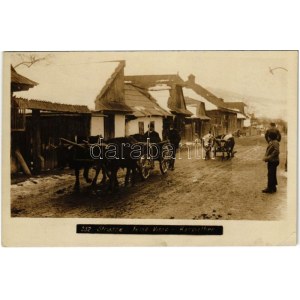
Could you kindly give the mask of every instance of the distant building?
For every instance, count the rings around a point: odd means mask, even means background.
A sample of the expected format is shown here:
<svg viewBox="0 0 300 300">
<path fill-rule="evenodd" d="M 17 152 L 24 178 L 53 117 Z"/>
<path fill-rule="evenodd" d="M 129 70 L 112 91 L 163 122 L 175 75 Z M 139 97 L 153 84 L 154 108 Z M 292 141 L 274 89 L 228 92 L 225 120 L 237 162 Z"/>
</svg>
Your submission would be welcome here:
<svg viewBox="0 0 300 300">
<path fill-rule="evenodd" d="M 195 82 L 195 77 L 192 73 L 188 78 L 188 79 L 185 83 L 185 88 L 191 90 L 198 95 L 194 99 L 199 101 L 206 102 L 210 103 L 213 107 L 206 106 L 206 110 L 207 116 L 211 119 L 210 121 L 211 129 L 215 135 L 230 133 L 232 133 L 237 130 L 237 111 L 234 110 L 227 107 L 223 99 L 219 98 L 209 91 L 200 85 Z"/>
<path fill-rule="evenodd" d="M 247 105 L 243 102 L 226 102 L 226 106 L 229 108 L 237 111 L 237 129 L 239 130 L 243 130 L 244 127 L 248 127 L 249 126 L 247 122 L 245 124 L 245 120 L 247 120 L 247 116 L 245 112 L 245 107 L 247 107 Z"/>
<path fill-rule="evenodd" d="M 207 116 L 205 108 L 205 103 L 200 101 L 198 101 L 188 97 L 184 97 L 187 105 L 187 109 L 193 113 L 192 117 L 187 117 L 186 120 L 186 132 L 185 136 L 188 141 L 194 141 L 195 139 L 199 139 L 203 137 L 209 131 L 210 127 L 209 122 L 211 119 Z"/>
</svg>

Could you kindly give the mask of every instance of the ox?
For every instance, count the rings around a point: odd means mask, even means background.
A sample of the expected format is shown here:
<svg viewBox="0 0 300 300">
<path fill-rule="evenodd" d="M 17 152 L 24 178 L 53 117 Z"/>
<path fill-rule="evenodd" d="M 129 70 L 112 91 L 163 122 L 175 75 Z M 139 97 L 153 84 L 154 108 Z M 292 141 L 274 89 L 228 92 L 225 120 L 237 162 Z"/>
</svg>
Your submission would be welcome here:
<svg viewBox="0 0 300 300">
<path fill-rule="evenodd" d="M 222 152 L 222 159 L 226 158 L 225 157 L 224 155 L 226 152 L 227 156 L 227 159 L 233 158 L 236 151 L 232 151 L 234 150 L 235 142 L 234 138 L 232 134 L 228 134 L 226 135 L 220 135 L 215 138 L 215 152 Z"/>
<path fill-rule="evenodd" d="M 213 135 L 209 132 L 209 133 L 204 136 L 203 135 L 202 142 L 202 146 L 205 153 L 205 160 L 209 160 L 210 158 L 210 154 L 214 146 L 215 140 Z"/>
</svg>

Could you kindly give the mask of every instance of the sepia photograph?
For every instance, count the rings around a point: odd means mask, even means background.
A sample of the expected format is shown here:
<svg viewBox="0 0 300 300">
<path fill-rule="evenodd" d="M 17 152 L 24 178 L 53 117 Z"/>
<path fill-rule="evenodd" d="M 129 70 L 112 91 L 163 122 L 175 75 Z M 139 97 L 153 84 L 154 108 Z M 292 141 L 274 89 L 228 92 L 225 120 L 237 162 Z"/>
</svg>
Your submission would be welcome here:
<svg viewBox="0 0 300 300">
<path fill-rule="evenodd" d="M 294 244 L 296 225 L 296 169 L 294 163 L 296 153 L 298 56 L 298 51 L 130 51 L 126 52 L 4 52 L 4 84 L 5 92 L 3 118 L 9 131 L 3 134 L 6 152 L 6 173 L 3 218 L 23 230 L 13 230 L 16 238 L 25 230 L 41 226 L 49 230 L 61 226 L 75 236 L 74 244 L 94 244 L 81 235 L 90 233 L 107 234 L 171 235 L 173 239 L 181 235 L 221 235 L 224 240 L 208 240 L 208 244 Z M 256 229 L 273 223 L 272 241 L 264 241 L 265 235 Z M 249 238 L 238 235 L 235 231 L 244 226 Z M 14 236 L 7 234 L 7 244 L 16 244 Z M 73 222 L 70 230 L 64 227 L 64 220 Z M 46 246 L 49 242 L 44 238 L 39 243 Z M 64 232 L 58 244 L 63 244 Z M 203 243 L 192 239 L 192 244 Z M 32 243 L 24 239 L 25 246 Z"/>
</svg>

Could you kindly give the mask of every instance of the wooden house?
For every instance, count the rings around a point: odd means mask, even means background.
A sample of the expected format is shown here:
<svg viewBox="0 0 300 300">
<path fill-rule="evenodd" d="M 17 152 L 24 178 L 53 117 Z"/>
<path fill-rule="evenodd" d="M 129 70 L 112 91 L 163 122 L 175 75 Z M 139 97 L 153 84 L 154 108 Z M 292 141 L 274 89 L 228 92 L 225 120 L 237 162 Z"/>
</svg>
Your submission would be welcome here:
<svg viewBox="0 0 300 300">
<path fill-rule="evenodd" d="M 150 94 L 146 89 L 131 84 L 125 83 L 125 103 L 132 109 L 132 113 L 126 116 L 126 135 L 141 134 L 143 135 L 148 129 L 148 125 L 152 123 L 156 132 L 163 138 L 163 123 L 167 118 L 172 116 L 172 114 L 160 107 L 157 102 Z"/>
<path fill-rule="evenodd" d="M 237 111 L 237 130 L 243 130 L 245 123 L 244 123 L 247 118 L 245 110 L 245 106 L 246 107 L 248 106 L 243 102 L 226 102 L 226 104 L 227 108 L 232 109 Z"/>
<path fill-rule="evenodd" d="M 103 134 L 105 139 L 108 139 L 116 137 L 121 137 L 125 136 L 125 116 L 132 112 L 132 110 L 125 102 L 125 94 L 124 75 L 125 61 L 121 61 L 111 76 L 101 90 L 95 101 L 95 113 L 97 112 L 105 115 L 106 116 L 103 120 Z M 96 125 L 96 121 L 92 123 Z"/>
<path fill-rule="evenodd" d="M 180 133 L 183 139 L 185 136 L 185 118 L 192 116 L 191 112 L 187 110 L 183 94 L 182 89 L 184 82 L 178 75 L 170 74 L 172 75 L 145 75 L 129 76 L 125 76 L 125 81 L 130 84 L 138 86 L 148 90 L 149 94 L 157 101 L 158 105 L 168 112 L 171 116 L 164 119 L 163 126 L 163 138 L 165 138 L 165 133 L 169 127 L 170 122 L 173 122 L 175 127 Z"/>
<path fill-rule="evenodd" d="M 205 103 L 188 97 L 185 97 L 186 105 L 187 105 L 187 109 L 193 113 L 192 117 L 187 117 L 186 120 L 185 130 L 186 130 L 185 136 L 187 141 L 194 141 L 194 140 L 202 138 L 210 129 L 210 118 L 207 116 L 205 108 Z"/>
</svg>

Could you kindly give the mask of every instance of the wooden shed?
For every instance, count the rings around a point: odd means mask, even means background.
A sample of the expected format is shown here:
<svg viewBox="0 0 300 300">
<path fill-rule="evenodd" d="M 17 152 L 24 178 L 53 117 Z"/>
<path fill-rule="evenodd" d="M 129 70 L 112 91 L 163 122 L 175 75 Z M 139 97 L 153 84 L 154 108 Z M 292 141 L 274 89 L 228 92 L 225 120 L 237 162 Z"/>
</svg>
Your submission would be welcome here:
<svg viewBox="0 0 300 300">
<path fill-rule="evenodd" d="M 60 166 L 60 162 L 57 153 L 57 147 L 60 143 L 60 138 L 64 138 L 75 141 L 79 137 L 88 137 L 90 134 L 90 123 L 91 113 L 87 106 L 71 105 L 38 100 L 31 100 L 20 98 L 12 97 L 12 107 L 19 110 L 24 111 L 23 116 L 19 115 L 24 121 L 22 130 L 12 130 L 11 141 L 12 173 L 16 173 L 22 171 L 28 174 L 33 173 L 38 173 L 42 171 L 56 168 Z"/>
</svg>

